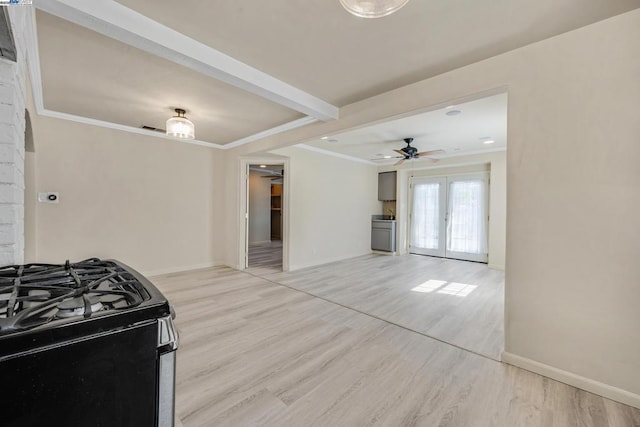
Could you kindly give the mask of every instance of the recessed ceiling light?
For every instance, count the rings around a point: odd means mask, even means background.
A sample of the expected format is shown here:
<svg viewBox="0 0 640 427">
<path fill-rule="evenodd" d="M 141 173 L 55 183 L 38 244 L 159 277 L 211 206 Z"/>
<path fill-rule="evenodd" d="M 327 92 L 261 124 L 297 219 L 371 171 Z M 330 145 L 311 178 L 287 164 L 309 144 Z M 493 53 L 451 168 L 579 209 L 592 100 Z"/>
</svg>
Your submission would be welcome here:
<svg viewBox="0 0 640 427">
<path fill-rule="evenodd" d="M 267 166 L 263 164 L 264 165 L 259 165 L 260 168 L 266 168 Z"/>
<path fill-rule="evenodd" d="M 451 110 L 444 113 L 448 116 L 456 116 L 462 113 L 462 111 L 460 110 Z"/>
<path fill-rule="evenodd" d="M 334 144 L 340 142 L 336 139 L 328 139 L 327 142 L 330 143 Z"/>
<path fill-rule="evenodd" d="M 320 138 L 322 139 L 320 140 L 326 140 L 330 138 L 328 136 L 324 136 Z"/>
<path fill-rule="evenodd" d="M 392 157 L 393 156 L 386 155 L 382 158 L 387 159 L 391 159 Z"/>
<path fill-rule="evenodd" d="M 483 143 L 486 144 L 491 144 L 495 143 L 495 140 L 484 140 Z"/>
</svg>

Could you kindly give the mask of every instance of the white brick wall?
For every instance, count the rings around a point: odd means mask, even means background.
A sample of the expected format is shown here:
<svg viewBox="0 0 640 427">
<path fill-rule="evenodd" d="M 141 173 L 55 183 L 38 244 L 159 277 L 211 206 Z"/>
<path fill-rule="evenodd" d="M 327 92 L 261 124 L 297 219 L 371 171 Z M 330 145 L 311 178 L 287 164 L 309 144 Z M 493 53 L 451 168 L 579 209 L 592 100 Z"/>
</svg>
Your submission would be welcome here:
<svg viewBox="0 0 640 427">
<path fill-rule="evenodd" d="M 7 11 L 10 18 L 14 38 L 16 45 L 17 63 L 0 58 L 0 265 L 15 264 L 23 264 L 24 254 L 24 171 L 25 143 L 24 139 L 25 129 L 25 84 L 26 62 L 24 36 L 25 21 L 27 10 L 23 7 L 13 7 L 9 6 Z"/>
</svg>

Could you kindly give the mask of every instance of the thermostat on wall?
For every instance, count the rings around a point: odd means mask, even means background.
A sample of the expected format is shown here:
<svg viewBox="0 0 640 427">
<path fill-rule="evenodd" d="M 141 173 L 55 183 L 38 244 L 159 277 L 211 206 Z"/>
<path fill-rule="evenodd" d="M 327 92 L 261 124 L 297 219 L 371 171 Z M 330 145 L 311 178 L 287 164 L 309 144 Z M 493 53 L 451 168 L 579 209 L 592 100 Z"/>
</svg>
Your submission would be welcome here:
<svg viewBox="0 0 640 427">
<path fill-rule="evenodd" d="M 41 192 L 43 193 L 38 193 L 38 201 L 44 203 L 58 203 L 59 201 L 59 196 L 58 192 Z"/>
</svg>

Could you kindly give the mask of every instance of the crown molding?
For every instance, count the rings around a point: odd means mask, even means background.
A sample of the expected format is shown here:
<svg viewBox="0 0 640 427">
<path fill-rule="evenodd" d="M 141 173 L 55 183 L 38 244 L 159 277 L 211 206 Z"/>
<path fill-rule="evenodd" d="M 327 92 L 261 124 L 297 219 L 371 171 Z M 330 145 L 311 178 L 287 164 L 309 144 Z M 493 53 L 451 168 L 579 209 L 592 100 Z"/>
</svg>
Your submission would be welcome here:
<svg viewBox="0 0 640 427">
<path fill-rule="evenodd" d="M 169 140 L 212 148 L 220 149 L 224 149 L 223 145 L 197 140 L 178 139 L 156 131 L 147 130 L 140 128 L 89 118 L 61 112 L 44 109 L 39 112 L 41 116 L 64 120 L 95 126 L 107 128 L 142 135 Z"/>
<path fill-rule="evenodd" d="M 317 119 L 325 121 L 337 119 L 339 115 L 339 108 L 327 102 L 233 58 L 213 48 L 153 20 L 115 1 L 57 0 L 40 0 L 34 5 L 41 10 L 152 54 L 166 59 L 286 107 Z"/>
<path fill-rule="evenodd" d="M 33 99 L 37 114 L 42 116 L 113 129 L 130 133 L 165 139 L 222 150 L 232 149 L 255 141 L 270 136 L 303 126 L 318 121 L 316 118 L 307 116 L 257 133 L 226 144 L 218 144 L 205 141 L 176 139 L 157 132 L 120 124 L 52 110 L 45 108 L 39 54 L 37 31 L 35 16 L 35 8 L 27 8 L 25 31 L 26 55 L 30 77 Z"/>
<path fill-rule="evenodd" d="M 24 34 L 25 40 L 25 53 L 30 77 L 33 99 L 37 114 L 41 114 L 44 109 L 43 93 L 42 86 L 41 71 L 39 57 L 39 50 L 35 17 L 35 8 L 28 8 L 26 13 Z"/>
</svg>

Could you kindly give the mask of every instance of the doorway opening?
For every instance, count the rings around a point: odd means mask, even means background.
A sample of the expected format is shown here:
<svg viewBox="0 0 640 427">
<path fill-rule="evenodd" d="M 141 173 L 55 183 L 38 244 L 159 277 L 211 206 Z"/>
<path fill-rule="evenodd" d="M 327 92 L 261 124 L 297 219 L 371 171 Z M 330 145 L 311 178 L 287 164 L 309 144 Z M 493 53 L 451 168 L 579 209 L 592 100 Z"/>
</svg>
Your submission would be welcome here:
<svg viewBox="0 0 640 427">
<path fill-rule="evenodd" d="M 409 253 L 488 263 L 489 193 L 489 177 L 487 173 L 474 174 L 433 177 L 412 177 L 410 185 L 410 196 L 411 202 Z"/>
<path fill-rule="evenodd" d="M 258 269 L 262 272 L 268 271 L 278 272 L 283 270 L 283 221 L 284 193 L 283 189 L 284 183 L 284 165 L 258 164 L 250 164 L 248 169 L 247 226 L 247 268 L 252 269 Z"/>
</svg>

